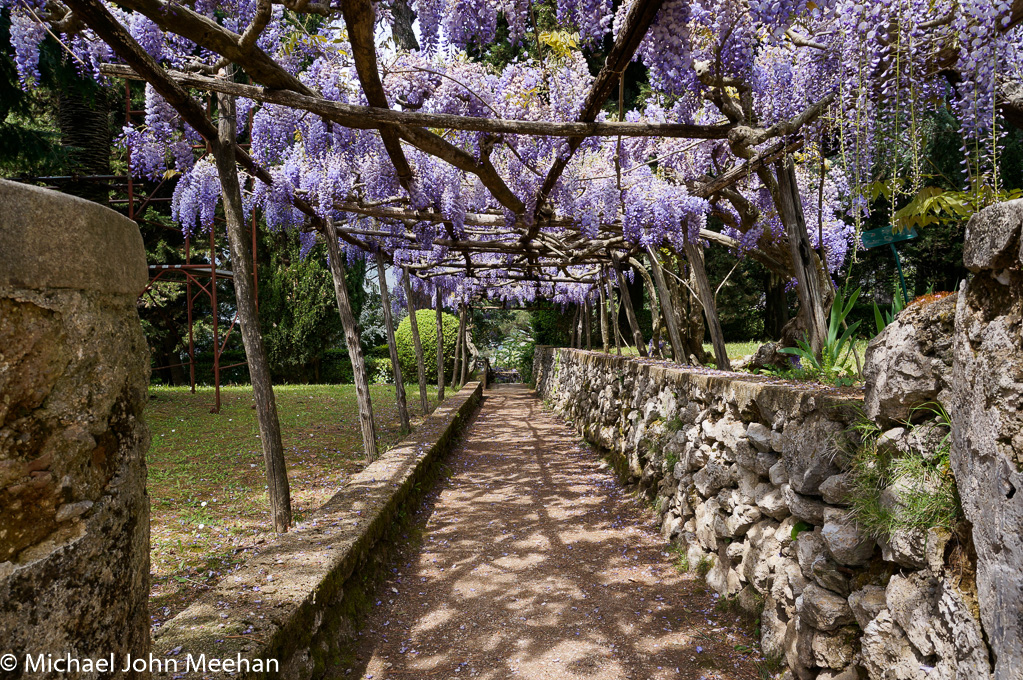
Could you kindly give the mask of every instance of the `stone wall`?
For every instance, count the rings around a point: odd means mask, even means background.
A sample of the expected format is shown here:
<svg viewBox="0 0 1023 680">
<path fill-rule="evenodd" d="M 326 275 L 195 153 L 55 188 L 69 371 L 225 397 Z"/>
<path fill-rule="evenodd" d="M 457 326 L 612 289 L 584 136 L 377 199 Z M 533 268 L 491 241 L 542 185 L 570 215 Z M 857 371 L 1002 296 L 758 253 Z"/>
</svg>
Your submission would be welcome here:
<svg viewBox="0 0 1023 680">
<path fill-rule="evenodd" d="M 0 180 L 0 639 L 3 653 L 15 653 L 19 666 L 6 677 L 21 677 L 25 654 L 86 657 L 147 653 L 149 648 L 149 504 L 145 489 L 148 431 L 140 418 L 147 396 L 149 357 L 134 303 L 148 279 L 142 240 L 135 223 L 100 205 L 58 193 Z M 51 675 L 78 678 L 75 673 Z"/>
<path fill-rule="evenodd" d="M 760 615 L 761 645 L 766 656 L 783 657 L 794 677 L 852 680 L 863 675 L 878 679 L 987 678 L 991 667 L 980 627 L 969 565 L 947 563 L 948 534 L 940 531 L 904 533 L 881 543 L 869 537 L 849 516 L 849 451 L 856 438 L 850 426 L 863 415 L 862 394 L 793 386 L 754 376 L 683 367 L 647 360 L 632 360 L 591 352 L 537 347 L 534 369 L 538 394 L 556 411 L 572 422 L 588 441 L 611 453 L 621 473 L 653 502 L 664 537 L 686 550 L 690 568 L 704 573 L 712 589 Z M 901 343 L 904 371 L 919 378 L 916 397 L 900 400 L 885 391 L 872 390 L 869 399 L 879 403 L 891 398 L 907 409 L 922 399 L 935 399 L 945 385 L 907 364 L 911 360 L 930 366 L 946 354 L 925 343 L 914 347 Z M 892 447 L 907 446 L 914 432 L 886 423 L 883 438 Z M 954 298 L 932 304 L 926 317 L 941 317 Z M 929 441 L 910 443 L 925 448 L 941 440 L 940 431 Z M 907 331 L 896 324 L 885 337 Z"/>
</svg>

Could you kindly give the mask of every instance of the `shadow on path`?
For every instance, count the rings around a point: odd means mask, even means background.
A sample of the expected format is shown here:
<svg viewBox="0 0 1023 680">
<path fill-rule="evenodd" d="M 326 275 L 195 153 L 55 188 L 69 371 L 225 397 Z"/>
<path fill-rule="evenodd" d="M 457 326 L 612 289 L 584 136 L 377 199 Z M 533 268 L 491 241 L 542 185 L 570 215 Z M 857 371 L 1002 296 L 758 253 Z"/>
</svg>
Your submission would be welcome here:
<svg viewBox="0 0 1023 680">
<path fill-rule="evenodd" d="M 377 602 L 361 634 L 357 665 L 347 676 L 367 678 L 581 678 L 606 680 L 660 678 L 742 680 L 758 678 L 756 645 L 734 615 L 716 610 L 716 600 L 698 578 L 676 572 L 648 513 L 624 491 L 611 472 L 568 426 L 544 411 L 534 393 L 521 385 L 500 385 L 488 392 L 482 410 L 448 461 L 454 475 L 440 483 L 418 550 L 409 554 L 376 597 Z"/>
</svg>

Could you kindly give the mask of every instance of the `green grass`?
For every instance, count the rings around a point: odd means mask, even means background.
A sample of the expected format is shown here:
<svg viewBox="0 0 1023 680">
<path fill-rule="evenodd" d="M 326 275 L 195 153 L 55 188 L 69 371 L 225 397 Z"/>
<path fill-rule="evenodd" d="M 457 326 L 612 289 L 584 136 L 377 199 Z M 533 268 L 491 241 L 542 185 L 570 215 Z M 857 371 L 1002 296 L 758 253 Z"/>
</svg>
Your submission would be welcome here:
<svg viewBox="0 0 1023 680">
<path fill-rule="evenodd" d="M 145 417 L 153 439 L 148 455 L 148 490 L 151 507 L 151 569 L 153 577 L 151 608 L 157 621 L 171 617 L 244 557 L 245 550 L 272 537 L 263 461 L 250 386 L 223 387 L 221 414 L 209 413 L 214 401 L 213 388 L 199 388 L 193 395 L 187 387 L 152 387 Z M 282 433 L 295 522 L 300 522 L 332 496 L 350 476 L 365 466 L 355 391 L 352 385 L 283 385 L 274 388 Z M 370 385 L 380 452 L 402 439 L 393 385 Z M 408 404 L 414 418 L 421 417 L 417 385 L 407 386 Z M 435 406 L 436 389 L 428 391 Z"/>
</svg>

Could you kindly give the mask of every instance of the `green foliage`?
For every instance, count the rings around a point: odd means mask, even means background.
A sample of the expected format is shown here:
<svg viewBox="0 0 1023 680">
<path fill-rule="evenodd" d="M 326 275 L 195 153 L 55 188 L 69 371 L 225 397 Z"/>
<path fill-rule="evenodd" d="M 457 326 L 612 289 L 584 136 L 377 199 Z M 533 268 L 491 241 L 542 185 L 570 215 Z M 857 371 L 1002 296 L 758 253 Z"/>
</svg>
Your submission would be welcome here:
<svg viewBox="0 0 1023 680">
<path fill-rule="evenodd" d="M 418 329 L 422 346 L 427 378 L 431 381 L 435 380 L 437 373 L 437 350 L 436 311 L 432 309 L 419 309 L 416 314 Z M 410 321 L 407 315 L 400 323 L 395 335 L 399 362 L 403 375 L 408 383 L 414 383 L 418 378 L 414 345 Z M 451 376 L 454 366 L 454 354 L 459 324 L 458 318 L 446 313 L 442 315 L 443 323 L 445 367 L 445 383 L 451 385 Z"/>
<path fill-rule="evenodd" d="M 892 306 L 890 311 L 886 311 L 883 315 L 876 302 L 873 304 L 873 308 L 876 334 L 880 334 L 886 326 L 892 323 L 897 315 L 905 308 L 906 302 L 903 296 L 901 286 L 896 286 Z"/>
<path fill-rule="evenodd" d="M 531 382 L 532 374 L 532 366 L 535 349 L 535 344 L 529 334 L 525 330 L 517 329 L 493 351 L 493 366 L 501 368 L 515 368 L 524 382 Z"/>
<path fill-rule="evenodd" d="M 799 534 L 805 531 L 812 530 L 814 527 L 810 524 L 801 520 L 794 524 L 790 533 L 791 539 L 794 541 L 798 539 Z"/>
<path fill-rule="evenodd" d="M 321 358 L 326 350 L 339 346 L 343 340 L 343 332 L 337 307 L 331 274 L 327 267 L 322 245 L 317 246 L 305 259 L 301 257 L 297 233 L 279 232 L 265 236 L 269 243 L 269 264 L 260 268 L 259 315 L 272 375 L 275 381 L 302 382 L 309 379 L 307 367 Z M 353 298 L 360 301 L 365 297 L 361 290 L 365 267 L 350 267 L 348 274 L 348 287 Z"/>
<path fill-rule="evenodd" d="M 950 435 L 945 433 L 936 451 L 922 451 L 912 450 L 894 453 L 891 446 L 879 447 L 881 429 L 863 417 L 853 428 L 859 431 L 861 443 L 852 456 L 851 469 L 852 488 L 850 494 L 852 514 L 864 529 L 876 538 L 888 539 L 898 530 L 924 530 L 937 526 L 952 531 L 963 517 L 955 479 L 950 466 Z M 949 428 L 948 414 L 939 406 L 929 407 L 937 417 L 916 425 L 910 429 L 941 427 Z"/>
<path fill-rule="evenodd" d="M 713 563 L 711 559 L 708 555 L 704 554 L 700 558 L 695 568 L 695 573 L 701 577 L 706 577 L 713 566 Z"/>
<path fill-rule="evenodd" d="M 819 359 L 806 339 L 799 340 L 797 348 L 781 348 L 780 352 L 796 355 L 800 358 L 805 377 L 831 383 L 839 382 L 854 377 L 849 369 L 845 367 L 845 362 L 854 347 L 853 335 L 861 322 L 855 322 L 842 330 L 843 323 L 851 311 L 860 293 L 858 288 L 846 299 L 842 290 L 836 292 L 836 298 L 832 307 L 827 335 L 822 346 L 821 354 Z"/>
<path fill-rule="evenodd" d="M 686 573 L 690 571 L 691 566 L 689 562 L 688 552 L 685 546 L 680 544 L 673 544 L 668 548 L 668 552 L 673 556 L 673 562 L 676 570 L 682 573 Z"/>
<path fill-rule="evenodd" d="M 545 301 L 537 301 L 530 317 L 532 329 L 532 336 L 536 344 L 556 346 L 566 346 L 569 341 L 573 314 L 567 313 L 552 303 Z"/>
</svg>

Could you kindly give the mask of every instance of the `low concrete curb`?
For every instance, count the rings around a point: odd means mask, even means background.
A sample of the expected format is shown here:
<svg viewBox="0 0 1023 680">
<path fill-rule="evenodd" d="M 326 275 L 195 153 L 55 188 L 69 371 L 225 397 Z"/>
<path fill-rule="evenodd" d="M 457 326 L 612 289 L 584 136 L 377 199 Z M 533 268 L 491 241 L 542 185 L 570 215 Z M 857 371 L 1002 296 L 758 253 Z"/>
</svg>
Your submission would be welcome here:
<svg viewBox="0 0 1023 680">
<path fill-rule="evenodd" d="M 353 575 L 394 522 L 400 507 L 429 473 L 434 462 L 447 451 L 453 438 L 464 428 L 482 400 L 482 384 L 470 382 L 429 416 L 416 432 L 351 479 L 312 519 L 268 546 L 202 598 L 166 624 L 154 635 L 153 648 L 152 674 L 157 677 L 189 678 L 224 677 L 225 671 L 243 677 L 319 678 L 336 669 L 344 615 L 341 602 Z"/>
</svg>

